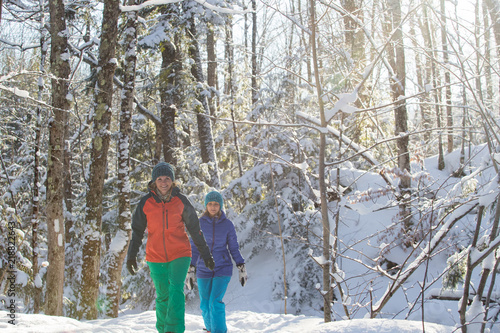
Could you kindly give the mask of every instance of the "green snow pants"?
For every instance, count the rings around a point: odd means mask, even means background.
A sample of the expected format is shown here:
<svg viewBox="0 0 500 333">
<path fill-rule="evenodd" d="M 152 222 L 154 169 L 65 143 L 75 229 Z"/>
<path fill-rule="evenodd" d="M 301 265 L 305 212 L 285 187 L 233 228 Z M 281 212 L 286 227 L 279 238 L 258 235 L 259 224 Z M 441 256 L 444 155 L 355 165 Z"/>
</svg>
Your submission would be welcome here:
<svg viewBox="0 0 500 333">
<path fill-rule="evenodd" d="M 162 263 L 147 262 L 150 269 L 150 273 L 156 289 L 156 316 L 157 320 L 156 327 L 159 333 L 170 332 L 181 333 L 185 331 L 185 304 L 184 285 L 191 259 L 190 257 L 181 257 L 170 262 Z"/>
</svg>

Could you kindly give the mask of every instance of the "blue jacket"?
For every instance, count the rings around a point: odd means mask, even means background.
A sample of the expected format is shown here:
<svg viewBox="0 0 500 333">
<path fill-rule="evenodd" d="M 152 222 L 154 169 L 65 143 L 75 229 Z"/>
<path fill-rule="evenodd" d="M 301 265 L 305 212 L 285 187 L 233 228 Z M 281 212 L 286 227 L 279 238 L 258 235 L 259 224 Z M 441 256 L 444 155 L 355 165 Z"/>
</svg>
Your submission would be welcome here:
<svg viewBox="0 0 500 333">
<path fill-rule="evenodd" d="M 197 278 L 212 278 L 218 276 L 232 276 L 233 264 L 231 258 L 235 261 L 236 265 L 244 264 L 244 259 L 240 252 L 234 225 L 226 216 L 223 210 L 220 218 L 211 218 L 205 215 L 200 218 L 200 226 L 213 257 L 215 263 L 215 267 L 214 271 L 209 270 L 205 265 L 203 260 L 199 260 L 199 252 L 191 238 L 192 256 L 191 264 L 196 266 Z"/>
</svg>

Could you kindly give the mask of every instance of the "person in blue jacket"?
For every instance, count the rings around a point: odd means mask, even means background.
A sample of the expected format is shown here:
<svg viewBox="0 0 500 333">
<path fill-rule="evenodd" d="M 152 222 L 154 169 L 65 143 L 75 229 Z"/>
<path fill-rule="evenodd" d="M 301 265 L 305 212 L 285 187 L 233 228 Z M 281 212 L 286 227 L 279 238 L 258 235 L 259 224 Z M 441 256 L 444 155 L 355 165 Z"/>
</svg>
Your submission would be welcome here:
<svg viewBox="0 0 500 333">
<path fill-rule="evenodd" d="M 192 258 L 187 281 L 186 281 L 188 289 L 192 289 L 194 285 L 194 279 L 196 274 L 200 300 L 200 307 L 205 326 L 207 331 L 213 333 L 223 333 L 227 332 L 225 309 L 223 298 L 231 278 L 233 270 L 233 265 L 232 260 L 234 260 L 239 271 L 239 280 L 242 286 L 246 285 L 247 277 L 244 258 L 241 255 L 234 225 L 226 216 L 223 210 L 223 199 L 221 194 L 216 191 L 211 191 L 205 197 L 205 205 L 206 209 L 200 219 L 200 226 L 213 257 L 215 263 L 215 267 L 213 271 L 206 267 L 203 260 L 199 260 L 200 256 L 198 250 L 192 240 Z"/>
</svg>

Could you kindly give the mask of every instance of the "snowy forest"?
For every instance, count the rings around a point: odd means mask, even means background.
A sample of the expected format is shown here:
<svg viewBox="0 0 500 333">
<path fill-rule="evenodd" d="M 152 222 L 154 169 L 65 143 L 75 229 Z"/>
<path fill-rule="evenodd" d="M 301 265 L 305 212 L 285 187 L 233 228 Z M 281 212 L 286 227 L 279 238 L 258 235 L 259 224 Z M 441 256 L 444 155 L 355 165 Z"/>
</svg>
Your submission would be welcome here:
<svg viewBox="0 0 500 333">
<path fill-rule="evenodd" d="M 205 193 L 215 189 L 222 192 L 227 214 L 235 224 L 240 244 L 248 263 L 264 256 L 273 264 L 266 283 L 272 287 L 272 299 L 280 302 L 284 313 L 318 315 L 326 322 L 359 318 L 393 318 L 438 321 L 429 314 L 429 301 L 445 308 L 462 332 L 486 332 L 500 322 L 500 289 L 495 283 L 500 272 L 499 201 L 500 133 L 500 0 L 122 0 L 0 0 L 0 296 L 2 310 L 12 313 L 46 314 L 86 320 L 118 316 L 121 308 L 153 309 L 155 293 L 144 258 L 139 258 L 140 271 L 132 277 L 123 266 L 130 238 L 132 212 L 147 188 L 153 165 L 162 160 L 173 165 L 181 188 L 201 215 Z M 197 296 L 186 290 L 188 303 Z"/>
</svg>

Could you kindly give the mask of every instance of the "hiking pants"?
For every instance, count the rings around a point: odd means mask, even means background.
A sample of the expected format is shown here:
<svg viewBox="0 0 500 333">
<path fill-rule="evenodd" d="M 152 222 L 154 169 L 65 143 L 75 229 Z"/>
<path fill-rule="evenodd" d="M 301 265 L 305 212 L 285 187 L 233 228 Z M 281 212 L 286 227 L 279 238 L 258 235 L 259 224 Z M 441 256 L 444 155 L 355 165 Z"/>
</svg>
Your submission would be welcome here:
<svg viewBox="0 0 500 333">
<path fill-rule="evenodd" d="M 185 305 L 184 284 L 189 266 L 191 261 L 191 257 L 181 257 L 170 262 L 162 263 L 147 262 L 150 269 L 150 273 L 156 289 L 156 316 L 157 320 L 156 327 L 159 333 L 170 332 L 181 333 L 185 331 Z"/>
<path fill-rule="evenodd" d="M 222 300 L 224 296 L 231 278 L 230 276 L 220 276 L 222 277 L 207 278 L 209 279 L 199 278 L 197 279 L 200 298 L 200 308 L 202 312 L 202 315 L 206 329 L 212 333 L 226 333 L 227 331 L 225 309 L 225 305 Z"/>
</svg>

